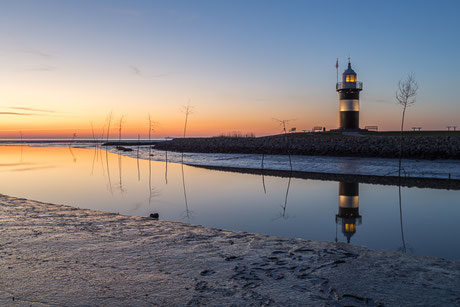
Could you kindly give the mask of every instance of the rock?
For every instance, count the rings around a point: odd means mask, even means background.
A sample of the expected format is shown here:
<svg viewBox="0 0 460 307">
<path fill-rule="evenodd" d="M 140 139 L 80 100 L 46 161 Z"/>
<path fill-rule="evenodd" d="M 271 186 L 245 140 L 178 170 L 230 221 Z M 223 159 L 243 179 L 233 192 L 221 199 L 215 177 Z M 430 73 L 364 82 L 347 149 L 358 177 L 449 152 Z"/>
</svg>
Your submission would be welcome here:
<svg viewBox="0 0 460 307">
<path fill-rule="evenodd" d="M 120 146 L 116 146 L 116 149 L 121 151 L 128 152 L 133 151 L 131 148 Z"/>
</svg>

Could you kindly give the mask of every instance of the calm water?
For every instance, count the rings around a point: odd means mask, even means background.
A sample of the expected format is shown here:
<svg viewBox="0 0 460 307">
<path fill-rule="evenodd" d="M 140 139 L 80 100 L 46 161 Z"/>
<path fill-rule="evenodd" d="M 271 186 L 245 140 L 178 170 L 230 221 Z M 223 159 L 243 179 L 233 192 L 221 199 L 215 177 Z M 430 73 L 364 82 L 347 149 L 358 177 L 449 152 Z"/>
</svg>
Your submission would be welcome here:
<svg viewBox="0 0 460 307">
<path fill-rule="evenodd" d="M 403 250 L 398 187 L 363 184 L 350 184 L 331 181 L 321 181 L 235 173 L 210 170 L 174 163 L 143 160 L 92 149 L 57 147 L 0 146 L 0 193 L 47 202 L 66 204 L 79 207 L 131 215 L 145 216 L 158 211 L 161 219 L 183 221 L 212 227 L 316 240 L 348 242 L 374 249 Z M 460 191 L 411 188 L 402 188 L 402 220 L 406 250 L 411 253 L 436 256 L 452 259 L 460 259 L 460 245 L 457 238 L 460 234 Z"/>
</svg>

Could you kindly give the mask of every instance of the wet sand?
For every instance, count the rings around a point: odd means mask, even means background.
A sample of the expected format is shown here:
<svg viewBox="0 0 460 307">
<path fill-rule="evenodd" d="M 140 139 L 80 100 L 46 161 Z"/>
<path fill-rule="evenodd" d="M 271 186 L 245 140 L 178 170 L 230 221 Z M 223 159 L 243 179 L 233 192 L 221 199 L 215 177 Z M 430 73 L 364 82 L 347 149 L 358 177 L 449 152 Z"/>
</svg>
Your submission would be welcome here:
<svg viewBox="0 0 460 307">
<path fill-rule="evenodd" d="M 460 302 L 460 262 L 412 255 L 389 251 L 374 251 L 341 243 L 318 242 L 215 229 L 181 223 L 86 210 L 0 195 L 0 305 L 27 305 L 38 306 L 61 305 L 246 305 L 377 306 L 421 305 L 426 306 L 458 306 Z"/>
</svg>

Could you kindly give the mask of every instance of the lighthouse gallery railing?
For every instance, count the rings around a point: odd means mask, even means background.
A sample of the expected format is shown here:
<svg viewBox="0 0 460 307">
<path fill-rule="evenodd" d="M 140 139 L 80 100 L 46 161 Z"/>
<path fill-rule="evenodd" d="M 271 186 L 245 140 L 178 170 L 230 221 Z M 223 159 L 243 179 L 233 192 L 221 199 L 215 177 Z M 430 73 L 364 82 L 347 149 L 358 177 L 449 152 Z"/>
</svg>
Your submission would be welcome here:
<svg viewBox="0 0 460 307">
<path fill-rule="evenodd" d="M 336 88 L 337 90 L 346 89 L 355 89 L 362 90 L 362 82 L 358 81 L 356 82 L 339 82 L 336 84 Z"/>
</svg>

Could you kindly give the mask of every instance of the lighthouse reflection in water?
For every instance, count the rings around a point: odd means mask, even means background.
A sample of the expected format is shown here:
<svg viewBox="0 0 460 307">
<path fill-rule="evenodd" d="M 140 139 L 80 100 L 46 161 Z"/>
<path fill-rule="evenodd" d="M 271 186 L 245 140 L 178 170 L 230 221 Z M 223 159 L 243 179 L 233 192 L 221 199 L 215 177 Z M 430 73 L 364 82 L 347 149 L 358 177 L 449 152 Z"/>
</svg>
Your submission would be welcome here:
<svg viewBox="0 0 460 307">
<path fill-rule="evenodd" d="M 338 213 L 336 216 L 336 226 L 341 224 L 341 230 L 343 234 L 346 238 L 347 242 L 350 243 L 351 238 L 355 233 L 357 229 L 357 225 L 361 224 L 362 220 L 361 216 L 359 214 L 359 183 L 355 183 L 339 182 L 338 209 Z M 338 239 L 336 233 L 336 242 Z"/>
</svg>

